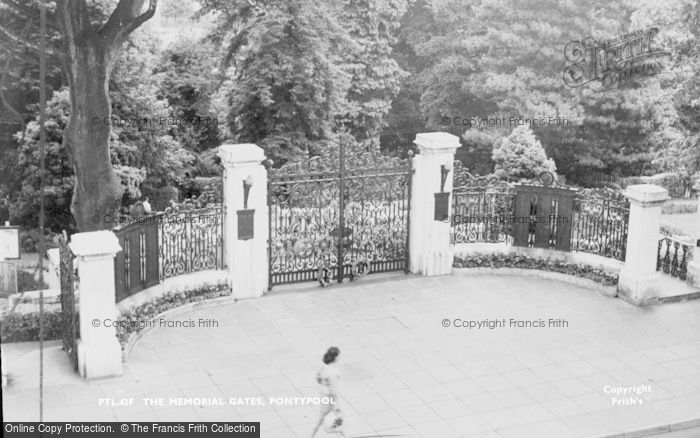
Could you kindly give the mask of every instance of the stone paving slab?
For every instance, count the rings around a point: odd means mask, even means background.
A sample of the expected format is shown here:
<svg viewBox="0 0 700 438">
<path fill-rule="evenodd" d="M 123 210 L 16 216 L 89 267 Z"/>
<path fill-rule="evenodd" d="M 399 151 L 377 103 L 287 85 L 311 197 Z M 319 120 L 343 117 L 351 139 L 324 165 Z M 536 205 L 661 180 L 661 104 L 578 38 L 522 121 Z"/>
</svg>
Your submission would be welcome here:
<svg viewBox="0 0 700 438">
<path fill-rule="evenodd" d="M 527 277 L 478 274 L 427 278 L 408 276 L 380 282 L 370 281 L 288 293 L 274 293 L 260 299 L 202 308 L 174 316 L 173 320 L 215 318 L 218 328 L 160 328 L 146 333 L 133 350 L 122 377 L 84 382 L 72 375 L 58 343 L 47 343 L 46 419 L 105 421 L 262 421 L 263 437 L 309 437 L 318 407 L 271 402 L 270 398 L 317 396 L 314 376 L 326 347 L 340 346 L 341 392 L 348 436 L 391 434 L 409 437 L 594 437 L 617 434 L 700 417 L 700 301 L 636 307 L 585 288 L 550 280 Z M 2 393 L 5 421 L 36 421 L 39 414 L 35 376 L 26 370 L 38 369 L 35 346 L 24 344 L 3 345 L 14 384 Z M 566 319 L 569 327 L 469 329 L 452 327 L 456 318 L 464 320 L 502 319 L 533 320 Z M 167 403 L 170 398 L 223 398 L 225 406 L 180 406 Z M 650 390 L 640 395 L 620 396 L 615 406 L 611 388 L 642 385 Z M 136 398 L 134 406 L 98 406 L 98 398 Z M 230 404 L 230 399 L 260 398 L 265 405 Z M 143 398 L 165 398 L 165 406 L 144 406 Z"/>
</svg>

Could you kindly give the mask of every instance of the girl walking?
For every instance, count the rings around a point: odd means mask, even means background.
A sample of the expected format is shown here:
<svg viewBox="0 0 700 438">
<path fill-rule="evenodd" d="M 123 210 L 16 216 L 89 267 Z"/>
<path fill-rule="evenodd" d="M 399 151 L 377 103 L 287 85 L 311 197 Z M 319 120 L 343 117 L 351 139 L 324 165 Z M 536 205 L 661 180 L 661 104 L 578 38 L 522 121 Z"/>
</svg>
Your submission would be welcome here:
<svg viewBox="0 0 700 438">
<path fill-rule="evenodd" d="M 340 373 L 337 367 L 337 359 L 340 353 L 338 347 L 330 347 L 324 355 L 323 360 L 324 364 L 317 374 L 316 379 L 321 386 L 321 400 L 322 400 L 319 419 L 310 438 L 314 438 L 318 430 L 323 424 L 327 416 L 332 415 L 335 420 L 329 431 L 333 432 L 340 435 L 345 438 L 345 434 L 342 430 L 342 418 L 339 414 L 339 409 L 337 408 L 338 396 L 338 386 L 340 378 Z"/>
</svg>

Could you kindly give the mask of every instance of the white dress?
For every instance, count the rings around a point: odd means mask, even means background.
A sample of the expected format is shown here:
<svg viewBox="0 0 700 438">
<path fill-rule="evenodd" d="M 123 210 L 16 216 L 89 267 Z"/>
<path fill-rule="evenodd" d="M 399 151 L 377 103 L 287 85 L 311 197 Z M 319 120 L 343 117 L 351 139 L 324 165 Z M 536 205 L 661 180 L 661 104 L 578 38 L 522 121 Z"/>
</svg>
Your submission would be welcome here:
<svg viewBox="0 0 700 438">
<path fill-rule="evenodd" d="M 316 378 L 318 383 L 321 385 L 321 397 L 322 401 L 321 406 L 321 417 L 324 417 L 337 406 L 338 398 L 338 386 L 341 376 L 337 367 L 333 363 L 329 364 L 325 364 L 317 374 Z"/>
</svg>

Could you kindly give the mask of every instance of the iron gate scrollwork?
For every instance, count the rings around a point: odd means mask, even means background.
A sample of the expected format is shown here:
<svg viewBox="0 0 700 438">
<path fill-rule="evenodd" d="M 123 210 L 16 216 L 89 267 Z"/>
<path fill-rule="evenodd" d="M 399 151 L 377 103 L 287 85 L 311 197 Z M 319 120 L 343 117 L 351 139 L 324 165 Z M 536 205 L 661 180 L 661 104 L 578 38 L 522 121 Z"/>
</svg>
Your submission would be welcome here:
<svg viewBox="0 0 700 438">
<path fill-rule="evenodd" d="M 196 198 L 188 199 L 180 203 L 171 201 L 171 205 L 162 212 L 141 217 L 126 217 L 123 224 L 113 230 L 118 239 L 121 249 L 115 257 L 115 276 L 116 302 L 120 301 L 142 290 L 160 283 L 164 280 L 176 276 L 209 269 L 220 269 L 225 267 L 224 256 L 224 208 L 222 204 L 221 185 L 218 178 Z"/>
<path fill-rule="evenodd" d="M 63 236 L 59 240 L 60 276 L 61 292 L 60 297 L 62 313 L 62 341 L 63 347 L 70 359 L 75 371 L 78 371 L 77 345 L 79 316 L 76 310 L 75 293 L 75 275 L 73 263 L 73 254 L 68 244 L 68 239 L 64 230 Z"/>
<path fill-rule="evenodd" d="M 210 205 L 202 208 L 197 208 L 166 209 L 159 222 L 160 276 L 161 280 L 186 273 L 210 269 L 220 269 L 224 266 L 223 257 L 223 208 L 219 205 Z"/>
<path fill-rule="evenodd" d="M 316 280 L 319 270 L 327 269 L 338 282 L 353 275 L 353 266 L 362 263 L 370 273 L 408 269 L 408 237 L 410 205 L 411 158 L 406 160 L 369 153 L 346 153 L 341 148 L 336 157 L 326 154 L 301 162 L 288 164 L 278 169 L 270 169 L 268 181 L 269 227 L 269 286 L 280 284 Z"/>
<path fill-rule="evenodd" d="M 515 192 L 513 184 L 499 179 L 492 175 L 480 176 L 471 174 L 463 165 L 461 161 L 455 160 L 453 164 L 452 215 L 451 221 L 451 239 L 453 244 L 479 242 L 488 242 L 492 243 L 503 242 L 512 243 L 512 220 L 515 197 Z"/>
<path fill-rule="evenodd" d="M 609 189 L 583 189 L 576 192 L 573 205 L 573 221 L 571 249 L 575 251 L 587 252 L 624 261 L 625 257 L 629 217 L 629 202 L 622 194 Z"/>
</svg>

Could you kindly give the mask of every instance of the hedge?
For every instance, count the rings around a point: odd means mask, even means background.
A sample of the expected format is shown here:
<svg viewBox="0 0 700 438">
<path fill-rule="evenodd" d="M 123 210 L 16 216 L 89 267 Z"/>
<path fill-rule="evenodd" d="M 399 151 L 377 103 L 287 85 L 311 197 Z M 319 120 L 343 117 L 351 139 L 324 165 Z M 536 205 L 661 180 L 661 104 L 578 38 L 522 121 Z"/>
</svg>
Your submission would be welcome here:
<svg viewBox="0 0 700 438">
<path fill-rule="evenodd" d="M 39 341 L 39 312 L 21 313 L 12 312 L 5 315 L 0 324 L 0 340 L 2 343 Z M 62 338 L 63 328 L 63 313 L 59 311 L 44 312 L 44 340 L 53 340 Z"/>
<path fill-rule="evenodd" d="M 472 268 L 479 267 L 532 269 L 555 272 L 571 275 L 592 280 L 600 283 L 605 286 L 613 286 L 618 284 L 618 275 L 606 271 L 601 268 L 596 268 L 589 265 L 575 264 L 571 263 L 548 260 L 515 254 L 490 254 L 486 255 L 470 255 L 466 260 L 455 256 L 454 260 L 453 267 L 458 268 Z"/>
</svg>

